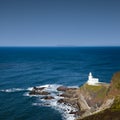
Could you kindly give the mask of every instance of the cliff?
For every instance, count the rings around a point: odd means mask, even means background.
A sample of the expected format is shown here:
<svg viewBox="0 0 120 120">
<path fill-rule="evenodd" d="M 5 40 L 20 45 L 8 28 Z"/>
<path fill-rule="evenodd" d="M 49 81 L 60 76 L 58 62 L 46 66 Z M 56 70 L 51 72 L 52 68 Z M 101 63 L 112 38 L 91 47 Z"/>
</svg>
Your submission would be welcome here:
<svg viewBox="0 0 120 120">
<path fill-rule="evenodd" d="M 85 118 L 80 118 L 77 120 L 120 120 L 120 72 L 118 72 L 114 74 L 111 81 L 109 88 L 108 86 L 108 91 L 107 91 L 105 96 L 102 98 L 104 99 L 103 103 L 100 107 L 99 110 L 92 114 L 92 115 L 84 117 Z M 110 100 L 112 101 L 111 104 L 108 105 L 107 103 L 106 105 L 107 101 L 111 101 Z"/>
</svg>

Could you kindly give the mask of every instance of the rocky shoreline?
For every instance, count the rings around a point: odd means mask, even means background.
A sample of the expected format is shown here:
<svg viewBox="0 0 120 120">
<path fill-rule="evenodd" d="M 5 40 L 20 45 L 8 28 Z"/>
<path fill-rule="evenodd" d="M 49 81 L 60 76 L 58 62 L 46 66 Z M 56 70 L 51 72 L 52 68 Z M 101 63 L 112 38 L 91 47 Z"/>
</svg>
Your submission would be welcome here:
<svg viewBox="0 0 120 120">
<path fill-rule="evenodd" d="M 66 105 L 71 106 L 76 109 L 74 110 L 69 111 L 69 114 L 74 114 L 74 117 L 75 115 L 77 119 L 80 115 L 82 119 L 82 117 L 90 115 L 92 112 L 96 111 L 96 109 L 102 104 L 100 103 L 95 104 L 95 103 L 92 99 L 92 94 L 91 96 L 89 92 L 89 95 L 88 95 L 87 90 L 84 90 L 87 84 L 85 84 L 85 85 L 79 88 L 70 88 L 65 86 L 61 86 L 57 88 L 57 91 L 63 92 L 62 93 L 57 95 L 61 97 L 62 98 L 58 99 L 57 103 Z M 55 99 L 54 96 L 52 96 L 49 92 L 45 91 L 45 87 L 33 87 L 33 88 L 29 93 L 29 95 L 42 95 L 41 99 L 48 100 L 48 101 L 52 99 Z M 94 107 L 93 105 L 94 103 L 95 105 Z M 85 94 L 87 93 L 87 96 Z M 94 94 L 93 96 L 95 97 Z M 86 98 L 88 97 L 90 98 Z M 90 99 L 92 100 L 88 100 Z M 88 103 L 89 101 L 89 105 Z"/>
<path fill-rule="evenodd" d="M 100 84 L 93 86 L 95 85 L 88 85 L 86 82 L 84 85 L 78 88 L 72 88 L 64 86 L 60 86 L 56 88 L 56 91 L 60 92 L 60 93 L 56 95 L 60 97 L 57 101 L 58 104 L 62 104 L 66 105 L 71 106 L 75 109 L 73 110 L 68 110 L 69 112 L 69 114 L 73 114 L 74 115 L 76 119 L 84 119 L 85 117 L 93 115 L 111 107 L 114 102 L 115 96 L 111 95 L 110 95 L 113 84 L 99 83 Z M 50 100 L 55 99 L 50 92 L 46 91 L 45 92 L 46 87 L 33 87 L 33 88 L 29 93 L 29 95 L 42 95 L 41 99 L 49 101 Z"/>
</svg>

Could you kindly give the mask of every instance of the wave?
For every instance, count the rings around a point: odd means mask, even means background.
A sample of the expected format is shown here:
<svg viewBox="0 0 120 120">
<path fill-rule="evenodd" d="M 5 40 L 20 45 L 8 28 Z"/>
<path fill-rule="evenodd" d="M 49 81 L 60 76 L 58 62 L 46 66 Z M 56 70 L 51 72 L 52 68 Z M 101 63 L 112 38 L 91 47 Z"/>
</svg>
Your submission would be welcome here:
<svg viewBox="0 0 120 120">
<path fill-rule="evenodd" d="M 0 90 L 0 92 L 5 92 L 9 93 L 14 92 L 24 91 L 26 89 L 18 88 L 13 88 L 9 89 L 4 89 Z"/>
<path fill-rule="evenodd" d="M 31 91 L 33 88 L 34 87 L 29 87 L 25 90 Z"/>
<path fill-rule="evenodd" d="M 24 88 L 14 88 L 4 89 L 0 90 L 0 92 L 4 92 L 8 93 L 15 92 L 27 91 L 31 91 L 33 88 L 34 87 L 30 87 L 26 89 Z"/>
</svg>

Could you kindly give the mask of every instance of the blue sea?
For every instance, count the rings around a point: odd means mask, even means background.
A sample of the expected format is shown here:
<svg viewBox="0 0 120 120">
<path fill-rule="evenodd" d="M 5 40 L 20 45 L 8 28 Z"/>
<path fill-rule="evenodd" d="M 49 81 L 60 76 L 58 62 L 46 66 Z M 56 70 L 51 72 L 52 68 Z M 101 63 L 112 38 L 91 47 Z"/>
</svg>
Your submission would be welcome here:
<svg viewBox="0 0 120 120">
<path fill-rule="evenodd" d="M 64 110 L 63 106 L 59 106 L 55 101 L 51 101 L 49 106 L 45 105 L 46 101 L 40 99 L 41 96 L 29 96 L 28 94 L 32 87 L 37 86 L 46 86 L 46 89 L 52 93 L 57 99 L 56 92 L 56 88 L 62 85 L 74 87 L 78 87 L 82 85 L 87 81 L 89 72 L 92 72 L 93 76 L 99 78 L 100 81 L 110 83 L 112 76 L 115 72 L 120 71 L 120 47 L 1 47 L 0 50 L 0 120 L 71 120 L 74 118 L 68 115 Z"/>
</svg>

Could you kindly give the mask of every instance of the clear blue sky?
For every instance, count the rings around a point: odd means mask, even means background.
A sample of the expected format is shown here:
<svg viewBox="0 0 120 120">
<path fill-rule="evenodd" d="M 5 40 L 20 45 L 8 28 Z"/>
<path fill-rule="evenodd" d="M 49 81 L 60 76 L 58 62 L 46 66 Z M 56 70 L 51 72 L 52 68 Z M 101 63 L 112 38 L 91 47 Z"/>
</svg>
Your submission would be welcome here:
<svg viewBox="0 0 120 120">
<path fill-rule="evenodd" d="M 120 0 L 0 0 L 0 46 L 60 46 L 64 45 L 67 46 L 120 46 Z"/>
</svg>

